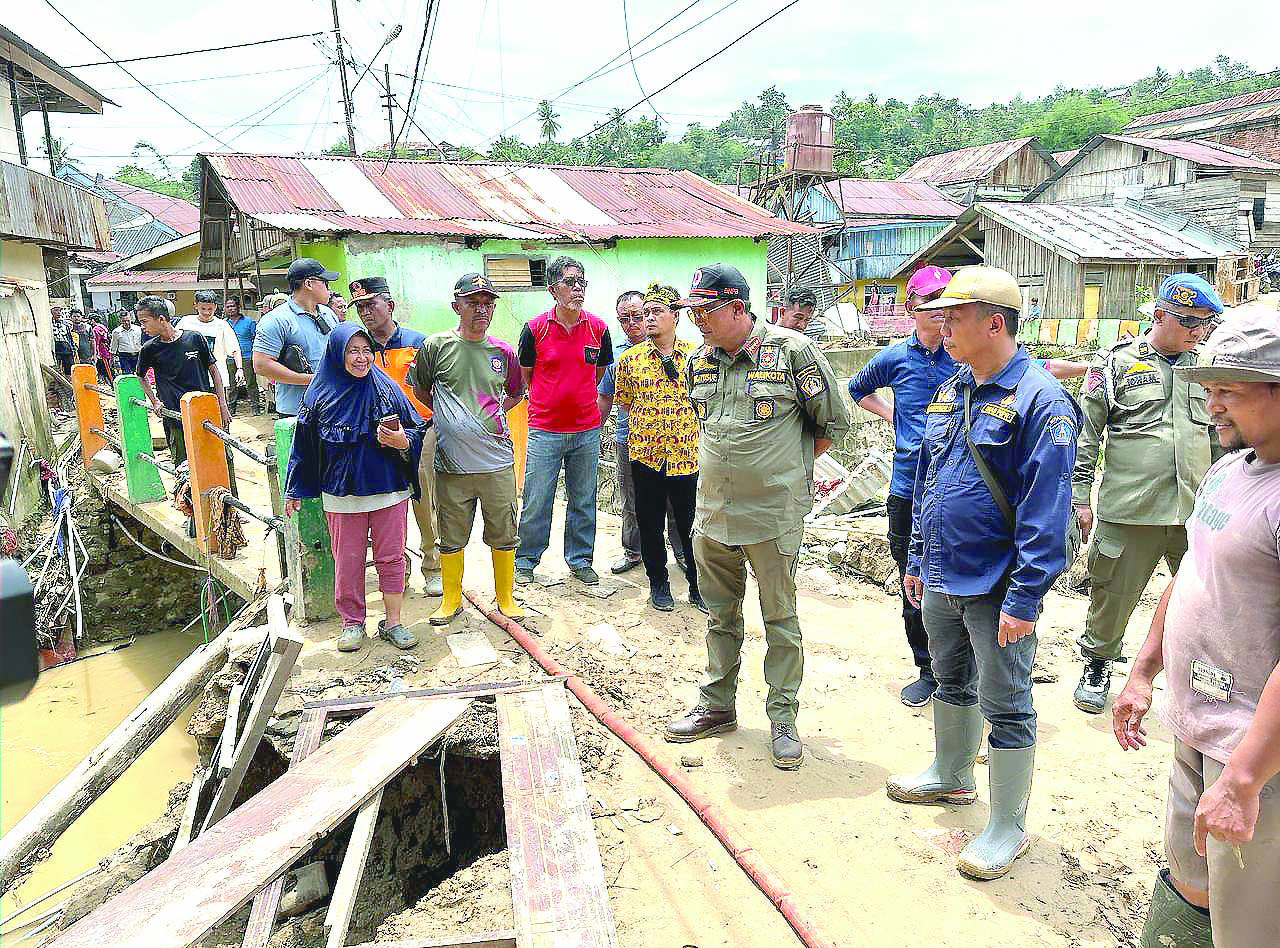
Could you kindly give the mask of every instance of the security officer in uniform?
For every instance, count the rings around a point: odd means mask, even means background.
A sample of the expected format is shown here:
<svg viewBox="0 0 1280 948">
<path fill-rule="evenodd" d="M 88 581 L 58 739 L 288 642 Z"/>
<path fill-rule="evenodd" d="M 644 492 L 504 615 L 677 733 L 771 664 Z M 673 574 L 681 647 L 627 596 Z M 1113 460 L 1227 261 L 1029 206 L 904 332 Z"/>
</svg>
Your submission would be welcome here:
<svg viewBox="0 0 1280 948">
<path fill-rule="evenodd" d="M 1078 709 L 1094 715 L 1103 711 L 1108 698 L 1113 661 L 1120 660 L 1125 628 L 1159 560 L 1163 557 L 1174 574 L 1188 546 L 1184 523 L 1192 512 L 1195 492 L 1211 461 L 1210 424 L 1204 388 L 1174 373 L 1174 366 L 1196 365 L 1194 349 L 1224 309 L 1216 290 L 1201 277 L 1184 273 L 1166 277 L 1159 286 L 1150 330 L 1137 337 L 1121 340 L 1098 353 L 1083 385 L 1084 420 L 1073 477 L 1073 503 L 1084 537 L 1094 525 L 1091 495 L 1101 440 L 1106 432 L 1106 454 L 1099 496 L 1096 528 L 1087 563 L 1091 581 L 1090 605 L 1080 645 L 1085 666 L 1073 700 Z"/>
<path fill-rule="evenodd" d="M 917 308 L 943 313 L 943 344 L 961 367 L 928 404 L 914 488 L 912 537 L 903 592 L 922 612 L 937 689 L 933 703 L 936 759 L 923 773 L 888 778 L 887 795 L 900 802 L 969 804 L 977 798 L 973 769 L 986 717 L 991 726 L 989 742 L 990 811 L 987 826 L 959 855 L 957 867 L 971 877 L 990 880 L 1004 875 L 1029 844 L 1024 822 L 1034 766 L 1036 719 L 1031 690 L 1031 668 L 1036 645 L 1035 626 L 1045 594 L 1067 564 L 1070 484 L 1081 412 L 1055 379 L 1030 359 L 1015 339 L 1022 298 L 1013 275 L 991 266 L 961 267 L 938 298 Z"/>
<path fill-rule="evenodd" d="M 743 608 L 748 561 L 757 579 L 767 647 L 764 664 L 773 764 L 782 769 L 795 769 L 802 763 L 803 747 L 795 724 L 804 661 L 794 579 L 805 517 L 813 505 L 813 460 L 845 437 L 852 419 L 832 369 L 816 344 L 803 335 L 756 318 L 749 310 L 749 287 L 739 270 L 723 263 L 696 270 L 686 305 L 705 342 L 686 362 L 685 379 L 700 425 L 700 469 L 693 543 L 702 596 L 710 611 L 707 634 L 708 664 L 696 708 L 666 726 L 666 740 L 685 743 L 737 728 L 735 700 L 744 636 Z"/>
</svg>

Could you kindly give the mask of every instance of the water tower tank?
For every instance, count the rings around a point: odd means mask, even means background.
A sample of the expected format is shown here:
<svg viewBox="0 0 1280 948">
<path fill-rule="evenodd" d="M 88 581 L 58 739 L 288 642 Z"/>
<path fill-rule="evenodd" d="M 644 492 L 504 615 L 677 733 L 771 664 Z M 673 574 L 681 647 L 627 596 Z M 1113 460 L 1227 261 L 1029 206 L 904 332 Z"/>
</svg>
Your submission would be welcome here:
<svg viewBox="0 0 1280 948">
<path fill-rule="evenodd" d="M 786 120 L 785 163 L 787 171 L 802 172 L 831 172 L 833 165 L 833 118 L 819 105 L 803 105 L 799 111 L 789 115 Z"/>
</svg>

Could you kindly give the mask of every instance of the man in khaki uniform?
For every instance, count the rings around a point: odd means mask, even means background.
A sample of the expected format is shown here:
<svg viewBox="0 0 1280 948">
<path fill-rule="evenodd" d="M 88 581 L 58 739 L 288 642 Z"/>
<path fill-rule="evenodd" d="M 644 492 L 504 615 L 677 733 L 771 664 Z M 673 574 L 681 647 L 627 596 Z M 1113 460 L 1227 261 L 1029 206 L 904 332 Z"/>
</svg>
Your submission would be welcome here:
<svg viewBox="0 0 1280 948">
<path fill-rule="evenodd" d="M 1085 380 L 1083 399 L 1084 418 L 1073 476 L 1073 504 L 1085 538 L 1094 524 L 1091 493 L 1102 437 L 1106 433 L 1107 448 L 1098 504 L 1096 533 L 1087 559 L 1092 589 L 1085 631 L 1080 641 L 1085 666 L 1073 700 L 1080 710 L 1097 715 L 1106 708 L 1113 662 L 1120 659 L 1126 625 L 1159 560 L 1163 557 L 1175 574 L 1188 545 L 1184 524 L 1191 513 L 1195 492 L 1211 462 L 1210 425 L 1203 387 L 1174 372 L 1174 367 L 1196 364 L 1193 351 L 1223 307 L 1214 287 L 1193 274 L 1174 274 L 1160 283 L 1150 330 L 1135 338 L 1122 340 L 1099 352 Z"/>
<path fill-rule="evenodd" d="M 744 635 L 743 610 L 748 562 L 757 578 L 767 646 L 763 673 L 768 686 L 766 711 L 771 723 L 771 757 L 780 769 L 794 769 L 802 763 L 803 749 L 795 724 L 803 666 L 803 650 L 796 608 L 795 572 L 805 516 L 812 508 L 814 459 L 844 437 L 850 427 L 850 414 L 830 365 L 812 339 L 753 317 L 749 309 L 749 288 L 741 273 L 730 265 L 718 264 L 695 271 L 690 297 L 684 301 L 705 340 L 685 364 L 685 378 L 701 429 L 698 487 L 693 546 L 703 600 L 711 612 L 707 632 L 708 664 L 696 708 L 666 726 L 666 740 L 685 743 L 736 729 L 735 697 Z"/>
</svg>

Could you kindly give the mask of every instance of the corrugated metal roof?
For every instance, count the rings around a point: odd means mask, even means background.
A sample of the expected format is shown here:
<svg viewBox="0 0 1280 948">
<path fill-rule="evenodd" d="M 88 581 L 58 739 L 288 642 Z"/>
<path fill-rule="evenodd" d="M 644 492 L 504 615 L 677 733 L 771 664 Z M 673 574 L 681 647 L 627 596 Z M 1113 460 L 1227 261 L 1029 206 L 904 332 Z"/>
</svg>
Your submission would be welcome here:
<svg viewBox="0 0 1280 948">
<path fill-rule="evenodd" d="M 91 286 L 100 284 L 123 285 L 156 285 L 178 283 L 190 283 L 196 281 L 196 270 L 144 270 L 137 269 L 104 273 L 91 277 L 84 282 Z"/>
<path fill-rule="evenodd" d="M 905 172 L 898 176 L 898 181 L 925 181 L 937 185 L 971 181 L 981 179 L 1010 157 L 1034 141 L 1030 136 L 1019 139 L 963 148 L 922 158 Z"/>
<path fill-rule="evenodd" d="M 1239 110 L 1244 110 L 1270 103 L 1280 103 L 1280 86 L 1238 95 L 1196 105 L 1149 114 L 1137 117 L 1126 126 L 1126 131 L 1140 129 L 1175 121 Z M 1234 115 L 1231 121 L 1239 121 Z"/>
<path fill-rule="evenodd" d="M 1134 260 L 1196 260 L 1215 259 L 1223 254 L 1239 252 L 1239 248 L 1223 238 L 1217 238 L 1197 228 L 1176 225 L 1171 218 L 1129 205 L 1115 206 L 1093 206 L 993 202 L 975 205 L 978 211 L 1044 245 L 1083 260 L 1115 261 Z"/>
<path fill-rule="evenodd" d="M 1100 137 L 1160 152 L 1210 167 L 1246 170 L 1280 171 L 1280 163 L 1260 158 L 1242 150 L 1207 141 L 1133 137 L 1116 135 L 1105 135 Z"/>
<path fill-rule="evenodd" d="M 106 209 L 101 198 L 83 189 L 25 167 L 0 161 L 0 236 L 29 240 L 42 244 L 62 246 L 75 250 L 104 251 L 113 249 Z"/>
<path fill-rule="evenodd" d="M 185 200 L 162 194 L 112 179 L 104 179 L 100 187 L 137 207 L 148 212 L 158 220 L 172 228 L 179 236 L 193 233 L 199 229 L 199 207 Z"/>
<path fill-rule="evenodd" d="M 1052 153 L 1054 160 L 1060 165 L 1064 165 L 1073 158 L 1081 150 L 1077 148 Z"/>
<path fill-rule="evenodd" d="M 1218 130 L 1276 119 L 1280 114 L 1280 101 L 1237 112 L 1214 114 L 1194 117 L 1148 129 L 1153 133 L 1157 133 L 1164 137 L 1171 137 L 1200 135 Z"/>
<path fill-rule="evenodd" d="M 491 237 L 576 241 L 636 237 L 756 237 L 815 232 L 809 227 L 772 217 L 762 209 L 688 171 L 426 161 L 274 156 L 214 153 L 205 157 L 236 209 L 266 224 L 283 230 Z"/>
<path fill-rule="evenodd" d="M 931 185 L 923 181 L 912 181 L 852 178 L 841 178 L 827 183 L 846 218 L 857 217 L 953 219 L 963 210 L 962 206 L 952 201 Z"/>
</svg>

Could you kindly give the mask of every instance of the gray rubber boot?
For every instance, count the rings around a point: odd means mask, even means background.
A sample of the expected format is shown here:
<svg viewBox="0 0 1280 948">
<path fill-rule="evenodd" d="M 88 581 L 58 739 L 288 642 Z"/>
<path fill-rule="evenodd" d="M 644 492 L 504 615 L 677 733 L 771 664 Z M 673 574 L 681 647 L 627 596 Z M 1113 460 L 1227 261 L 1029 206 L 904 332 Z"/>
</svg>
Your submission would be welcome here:
<svg viewBox="0 0 1280 948">
<path fill-rule="evenodd" d="M 957 868 L 966 875 L 976 879 L 987 880 L 999 878 L 1007 874 L 1016 858 L 1026 851 L 1029 845 L 1029 838 L 1025 830 L 1025 818 L 1033 776 L 1035 746 L 1025 748 L 1007 749 L 991 747 L 989 751 L 990 814 L 986 828 L 962 850 L 957 861 Z"/>
<path fill-rule="evenodd" d="M 933 711 L 935 739 L 935 759 L 928 769 L 916 775 L 895 775 L 888 778 L 886 788 L 889 797 L 899 802 L 925 804 L 972 804 L 977 797 L 973 770 L 974 762 L 981 743 L 983 720 L 978 706 L 960 707 L 934 698 Z"/>
<path fill-rule="evenodd" d="M 1148 915 L 1140 936 L 1139 948 L 1213 948 L 1210 914 L 1185 901 L 1169 882 L 1167 870 L 1163 870 L 1157 875 Z"/>
</svg>

